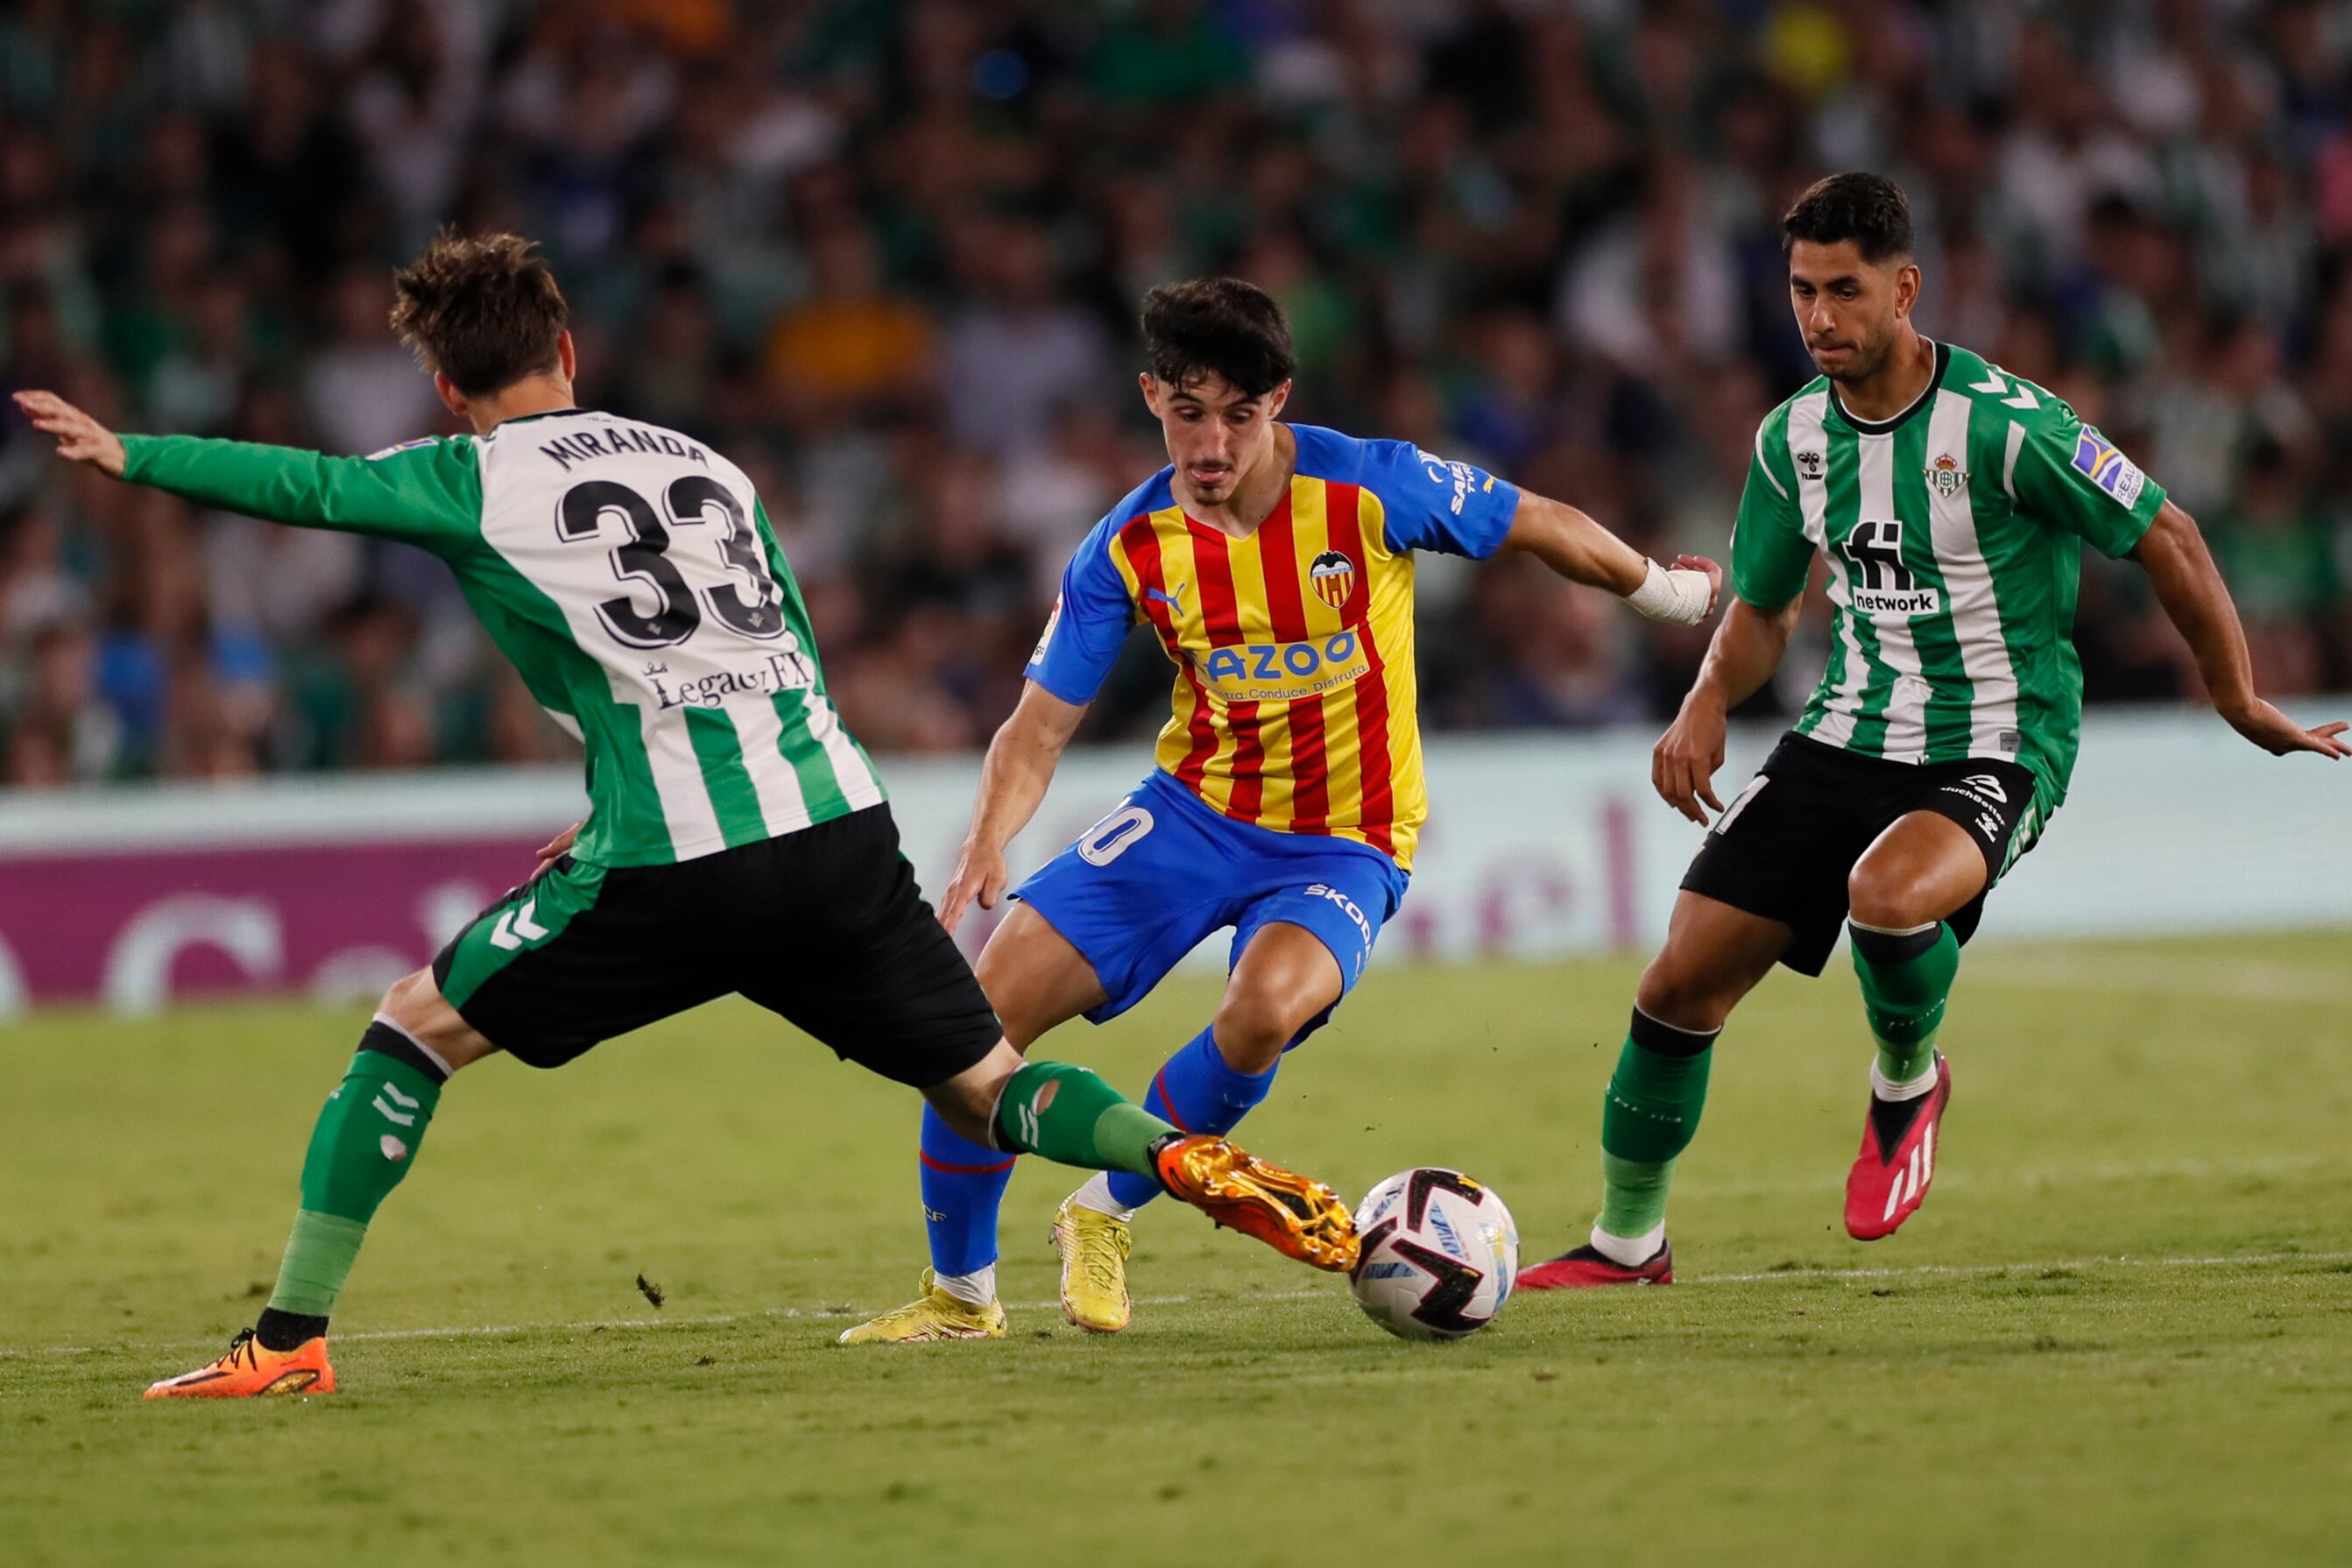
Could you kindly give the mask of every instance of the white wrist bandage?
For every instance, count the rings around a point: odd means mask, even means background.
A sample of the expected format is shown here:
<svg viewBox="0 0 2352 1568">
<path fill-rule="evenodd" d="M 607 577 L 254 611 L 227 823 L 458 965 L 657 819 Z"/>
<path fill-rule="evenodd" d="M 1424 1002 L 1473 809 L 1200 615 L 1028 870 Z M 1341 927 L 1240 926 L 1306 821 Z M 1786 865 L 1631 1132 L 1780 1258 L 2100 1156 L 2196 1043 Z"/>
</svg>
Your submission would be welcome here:
<svg viewBox="0 0 2352 1568">
<path fill-rule="evenodd" d="M 1695 625 L 1704 619 L 1709 606 L 1711 588 L 1708 574 L 1697 570 L 1664 568 L 1652 560 L 1643 584 L 1625 599 L 1628 605 L 1646 617 L 1679 625 Z"/>
</svg>

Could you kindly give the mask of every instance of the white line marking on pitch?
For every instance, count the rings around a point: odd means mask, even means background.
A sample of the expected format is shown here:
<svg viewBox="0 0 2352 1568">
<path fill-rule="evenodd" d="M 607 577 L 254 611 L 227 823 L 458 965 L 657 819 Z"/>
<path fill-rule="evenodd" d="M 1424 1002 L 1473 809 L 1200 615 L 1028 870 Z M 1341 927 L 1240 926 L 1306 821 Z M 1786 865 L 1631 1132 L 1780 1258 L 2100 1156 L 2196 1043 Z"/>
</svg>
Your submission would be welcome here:
<svg viewBox="0 0 2352 1568">
<path fill-rule="evenodd" d="M 2076 1270 L 2106 1268 L 2196 1268 L 2266 1265 L 2287 1262 L 2332 1263 L 2352 1261 L 2352 1252 L 2307 1252 L 2183 1258 L 2135 1258 L 2124 1256 L 2082 1259 L 2051 1259 L 1994 1264 L 1961 1265 L 1926 1264 L 1889 1268 L 1834 1269 L 1803 1267 L 1751 1273 L 1698 1276 L 1686 1282 L 1699 1284 L 1746 1283 L 1786 1280 L 1885 1279 L 1913 1276 L 1959 1277 L 1999 1274 L 2014 1271 Z"/>
<path fill-rule="evenodd" d="M 2058 1269 L 2254 1267 L 2288 1263 L 2352 1263 L 2352 1252 L 2283 1252 L 2231 1256 L 2135 1258 L 2128 1256 L 2068 1259 L 2037 1259 L 1972 1265 L 1922 1265 L 1838 1269 L 1806 1267 L 1747 1273 L 1687 1276 L 1677 1281 L 1683 1285 L 1854 1280 L 1916 1277 L 1969 1277 Z M 697 1327 L 776 1321 L 856 1316 L 812 1310 L 777 1308 L 758 1312 L 468 1326 L 449 1326 L 338 1333 L 336 1342 L 467 1338 L 531 1332 Z M 0 1359 L 93 1353 L 97 1347 L 57 1346 L 30 1349 L 0 1349 Z M 1325 1297 L 1325 1289 L 1297 1289 L 1252 1295 L 1251 1300 L 1298 1300 Z M 213 1344 L 210 1340 L 173 1342 L 152 1345 L 109 1347 L 142 1352 Z M 1135 1305 L 1178 1305 L 1197 1299 L 1188 1294 L 1135 1298 Z M 1056 1300 L 1007 1304 L 1010 1310 L 1029 1311 L 1059 1308 Z"/>
</svg>

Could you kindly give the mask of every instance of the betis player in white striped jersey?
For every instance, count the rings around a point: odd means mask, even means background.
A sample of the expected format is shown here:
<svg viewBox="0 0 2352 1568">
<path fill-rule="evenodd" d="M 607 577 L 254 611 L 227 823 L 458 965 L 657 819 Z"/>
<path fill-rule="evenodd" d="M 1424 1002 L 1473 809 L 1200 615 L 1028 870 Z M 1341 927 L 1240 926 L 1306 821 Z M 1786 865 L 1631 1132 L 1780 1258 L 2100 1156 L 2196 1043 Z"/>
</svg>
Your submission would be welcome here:
<svg viewBox="0 0 2352 1568">
<path fill-rule="evenodd" d="M 739 467 L 689 437 L 604 413 L 568 407 L 508 419 L 482 434 L 412 441 L 357 462 L 256 446 L 167 437 L 126 436 L 127 478 L 223 507 L 415 543 L 446 560 L 485 629 L 543 709 L 586 747 L 591 809 L 572 854 L 608 867 L 665 865 L 805 829 L 883 802 L 884 786 L 827 696 L 803 599 L 751 482 Z"/>
<path fill-rule="evenodd" d="M 541 704 L 585 743 L 590 817 L 543 852 L 541 873 L 484 911 L 425 969 L 394 984 L 316 1124 L 301 1174 L 301 1202 L 269 1306 L 216 1362 L 150 1388 L 150 1398 L 333 1392 L 326 1327 L 374 1211 L 409 1169 L 452 1073 L 496 1051 L 551 1068 L 614 1037 L 733 991 L 782 1016 L 849 1059 L 919 1089 L 960 1135 L 992 1148 L 1150 1179 L 1218 1219 L 1318 1268 L 1347 1268 L 1358 1247 L 1346 1209 L 1325 1189 L 1211 1137 L 1187 1136 L 1076 1067 L 1021 1060 L 964 961 L 916 889 L 875 772 L 828 699 L 802 598 L 744 472 L 688 436 L 572 405 L 574 353 L 564 300 L 548 268 L 521 238 L 443 237 L 397 279 L 393 321 L 473 435 L 415 441 L 362 459 L 226 441 L 117 435 L 52 393 L 19 393 L 16 402 L 66 458 L 210 505 L 280 521 L 414 542 L 446 560 L 484 626 Z"/>
<path fill-rule="evenodd" d="M 2078 745 L 2083 677 L 2072 639 L 2081 547 L 2137 562 L 2191 650 L 2220 715 L 2265 751 L 2347 756 L 2342 722 L 2305 731 L 2256 695 L 2238 616 L 2192 521 L 2123 453 L 2053 394 L 1958 347 L 1926 340 L 1908 320 L 1921 284 L 1904 194 L 1883 177 L 1848 173 L 1812 185 L 1783 218 L 1792 309 L 1820 374 L 1759 426 L 1732 541 L 1734 596 L 1681 713 L 1655 751 L 1653 779 L 1664 800 L 1713 830 L 1685 879 L 1665 945 L 1646 971 L 1602 1110 L 1604 1203 L 1588 1244 L 1521 1274 L 1531 1288 L 1669 1282 L 1664 1213 L 1669 1177 L 1700 1120 L 1714 1042 L 1737 1002 L 1778 963 L 1817 975 L 1845 929 L 1877 1053 L 1861 1146 L 1847 1180 L 1844 1225 L 1857 1240 L 1887 1236 L 1920 1205 L 1936 1172 L 1936 1136 L 1952 1078 L 1937 1044 L 1947 999 L 1990 889 L 2038 836 L 2063 798 Z M 1710 783 L 1724 759 L 1727 712 L 1762 686 L 1784 655 L 1815 557 L 1825 561 L 1833 626 L 1827 665 L 1800 721 L 1727 807 Z"/>
</svg>

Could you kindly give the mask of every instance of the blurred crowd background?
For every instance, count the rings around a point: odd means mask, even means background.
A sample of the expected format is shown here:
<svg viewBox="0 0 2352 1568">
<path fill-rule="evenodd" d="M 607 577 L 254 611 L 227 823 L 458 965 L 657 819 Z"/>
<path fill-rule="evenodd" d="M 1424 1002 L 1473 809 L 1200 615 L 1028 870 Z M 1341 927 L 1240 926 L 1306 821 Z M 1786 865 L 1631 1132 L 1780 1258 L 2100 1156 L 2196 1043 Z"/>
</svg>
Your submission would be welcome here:
<svg viewBox="0 0 2352 1568">
<path fill-rule="evenodd" d="M 56 387 L 124 427 L 215 434 L 363 454 L 450 424 L 385 323 L 389 271 L 444 220 L 542 239 L 576 309 L 585 403 L 694 431 L 751 470 L 811 600 L 831 678 L 853 728 L 882 752 L 976 747 L 1008 711 L 1067 551 L 1105 509 L 1164 461 L 1135 392 L 1134 302 L 1154 281 L 1220 270 L 1261 283 L 1288 309 L 1302 365 L 1290 417 L 1417 442 L 1580 504 L 1654 552 L 1723 552 L 1756 421 L 1811 374 L 1788 312 L 1776 218 L 1796 189 L 1832 169 L 1886 171 L 1911 192 L 1927 282 L 1919 321 L 2061 393 L 2131 451 L 2209 530 L 2274 695 L 2352 685 L 2352 9 L 2299 0 L 17 0 L 0 14 L 0 382 Z M 8 783 L 556 758 L 566 751 L 478 634 L 439 563 L 408 549 L 273 528 L 68 472 L 11 413 L 0 450 L 0 744 Z M 1521 565 L 1444 563 L 1423 573 L 1423 713 L 1434 728 L 1572 727 L 1670 714 L 1704 645 Z M 2132 569 L 2090 568 L 2081 637 L 2094 701 L 2186 696 L 2194 680 Z M 1097 738 L 1150 733 L 1165 717 L 1166 667 L 1139 638 L 1088 723 Z M 1820 668 L 1819 619 L 1761 708 L 1790 708 Z"/>
</svg>

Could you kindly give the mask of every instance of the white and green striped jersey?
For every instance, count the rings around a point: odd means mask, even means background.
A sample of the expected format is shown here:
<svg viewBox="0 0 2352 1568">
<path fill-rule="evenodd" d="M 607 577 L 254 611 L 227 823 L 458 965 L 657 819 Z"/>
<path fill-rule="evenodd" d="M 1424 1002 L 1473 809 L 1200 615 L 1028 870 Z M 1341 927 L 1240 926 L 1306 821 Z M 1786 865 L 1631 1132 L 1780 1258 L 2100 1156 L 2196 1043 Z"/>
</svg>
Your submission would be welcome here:
<svg viewBox="0 0 2352 1568">
<path fill-rule="evenodd" d="M 128 479 L 268 520 L 406 541 L 446 559 L 482 624 L 540 703 L 584 742 L 592 813 L 572 854 L 607 867 L 671 863 L 798 830 L 883 801 L 880 780 L 828 699 L 803 599 L 749 479 L 730 461 L 681 434 L 599 412 L 566 410 L 507 421 L 487 436 L 422 439 L 362 458 L 184 437 L 127 437 Z"/>
<path fill-rule="evenodd" d="M 2013 758 L 2035 773 L 2052 807 L 2063 799 L 2078 745 L 2082 679 L 2073 637 L 2082 542 L 2118 557 L 2135 548 L 2162 504 L 2165 492 L 2055 395 L 1961 349 L 1937 344 L 1935 379 L 1908 410 L 1882 423 L 1850 417 L 1827 378 L 1817 379 L 1771 413 L 1759 426 L 1732 544 L 1734 592 L 1757 608 L 1778 611 L 1803 590 L 1815 552 L 1827 558 L 1833 623 L 1829 663 L 1797 728 L 1814 740 L 1861 753 L 1916 763 L 1979 757 Z"/>
</svg>

